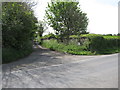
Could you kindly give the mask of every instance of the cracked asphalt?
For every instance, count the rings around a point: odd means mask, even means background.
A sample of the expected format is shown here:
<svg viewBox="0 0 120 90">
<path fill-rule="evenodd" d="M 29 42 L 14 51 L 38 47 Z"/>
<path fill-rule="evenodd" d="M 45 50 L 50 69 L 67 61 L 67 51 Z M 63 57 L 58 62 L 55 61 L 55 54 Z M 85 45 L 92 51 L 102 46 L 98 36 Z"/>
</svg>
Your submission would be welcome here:
<svg viewBox="0 0 120 90">
<path fill-rule="evenodd" d="M 2 88 L 118 88 L 118 54 L 107 55 L 95 56 L 81 56 L 65 54 L 54 51 L 51 51 L 47 49 L 43 48 L 39 46 L 34 46 L 35 50 L 32 54 L 25 58 L 19 60 L 15 62 L 7 64 L 4 64 L 2 67 L 3 71 L 2 72 Z"/>
</svg>

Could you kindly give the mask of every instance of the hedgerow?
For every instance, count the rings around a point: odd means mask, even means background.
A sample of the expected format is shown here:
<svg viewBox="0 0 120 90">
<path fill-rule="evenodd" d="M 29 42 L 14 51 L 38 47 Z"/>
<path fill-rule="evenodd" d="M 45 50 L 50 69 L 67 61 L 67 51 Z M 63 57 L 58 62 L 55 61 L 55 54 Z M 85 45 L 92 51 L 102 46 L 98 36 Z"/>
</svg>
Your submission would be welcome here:
<svg viewBox="0 0 120 90">
<path fill-rule="evenodd" d="M 118 49 L 120 48 L 120 37 L 116 36 L 105 36 L 97 34 L 85 34 L 87 35 L 82 35 L 82 37 L 87 37 L 88 41 L 87 39 L 86 42 L 84 42 L 88 49 L 92 51 L 92 52 L 103 53 L 106 51 L 108 51 L 109 48 L 110 50 L 113 49 L 117 50 L 119 53 Z"/>
<path fill-rule="evenodd" d="M 43 42 L 43 46 L 44 46 L 51 49 L 52 50 L 63 51 L 64 53 L 64 51 L 71 54 L 84 55 L 99 54 L 105 54 L 116 53 L 120 52 L 120 36 L 105 36 L 98 34 L 83 34 L 85 35 L 81 35 L 80 37 L 75 35 L 71 35 L 71 41 L 68 45 L 58 42 L 56 41 L 58 40 L 51 40 L 45 41 Z M 81 42 L 81 45 L 77 45 L 76 40 L 79 39 L 80 39 L 83 38 L 83 42 Z"/>
</svg>

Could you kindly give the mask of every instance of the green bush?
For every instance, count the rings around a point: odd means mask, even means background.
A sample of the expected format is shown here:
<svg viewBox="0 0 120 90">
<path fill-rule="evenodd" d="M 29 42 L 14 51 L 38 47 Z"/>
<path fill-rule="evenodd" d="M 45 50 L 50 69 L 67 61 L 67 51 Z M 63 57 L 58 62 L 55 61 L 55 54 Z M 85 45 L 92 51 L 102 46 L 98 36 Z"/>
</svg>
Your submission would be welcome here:
<svg viewBox="0 0 120 90">
<path fill-rule="evenodd" d="M 104 48 L 104 42 L 103 44 L 104 39 L 102 35 L 94 34 L 86 34 L 88 35 L 83 35 L 83 37 L 87 37 L 88 41 L 87 39 L 86 42 L 83 43 L 87 46 L 88 49 L 94 52 L 95 51 L 99 51 Z"/>
<path fill-rule="evenodd" d="M 76 35 L 71 35 L 70 38 L 74 38 L 77 39 L 80 38 Z"/>
<path fill-rule="evenodd" d="M 120 52 L 120 38 L 118 38 L 115 36 L 116 37 L 112 36 L 105 36 L 97 34 L 85 34 L 80 36 L 85 37 L 85 39 L 83 45 L 76 45 L 78 44 L 71 42 L 73 43 L 68 44 L 58 43 L 57 40 L 52 39 L 50 40 L 43 40 L 43 44 L 42 44 L 43 46 L 52 50 L 61 51 L 59 52 L 64 52 L 77 55 L 86 55 L 101 54 L 107 54 L 116 53 Z M 75 42 L 74 39 L 73 41 Z"/>
<path fill-rule="evenodd" d="M 82 35 L 82 37 L 87 37 L 87 39 L 84 43 L 85 46 L 86 44 L 86 46 L 90 51 L 98 53 L 102 53 L 105 54 L 106 52 L 106 54 L 111 52 L 112 51 L 117 52 L 115 51 L 116 49 L 118 53 L 118 48 L 120 48 L 119 44 L 120 46 L 120 38 L 117 36 L 104 36 L 97 34 L 84 34 L 86 35 Z"/>
<path fill-rule="evenodd" d="M 42 46 L 43 46 L 52 50 L 62 50 L 60 49 L 64 48 L 64 45 L 60 43 L 60 45 L 57 41 L 57 40 L 52 39 L 50 40 L 44 40 L 42 44 Z"/>
<path fill-rule="evenodd" d="M 66 45 L 62 43 L 58 43 L 57 40 L 52 39 L 50 40 L 44 40 L 42 44 L 42 46 L 43 46 L 52 50 L 60 51 L 61 52 L 73 54 L 80 55 L 88 55 L 92 54 L 91 51 L 87 51 L 87 48 L 85 46 L 81 46 L 73 44 Z"/>
<path fill-rule="evenodd" d="M 20 58 L 22 58 L 30 54 L 30 52 L 31 54 L 33 50 L 31 46 L 32 43 L 29 41 L 28 43 L 24 44 L 24 48 L 20 50 L 16 50 L 15 48 L 10 48 L 12 47 L 6 48 L 7 47 L 3 48 L 2 49 L 2 63 L 4 64 L 5 63 L 9 63 L 15 61 Z"/>
<path fill-rule="evenodd" d="M 33 39 L 32 38 L 33 32 L 36 27 L 37 18 L 34 15 L 31 5 L 27 5 L 29 4 L 25 2 L 4 2 L 2 6 L 2 46 L 6 48 L 13 48 L 19 50 L 25 47 L 24 46 L 23 44 L 29 40 Z"/>
<path fill-rule="evenodd" d="M 29 41 L 33 39 L 34 33 L 36 31 L 37 27 L 36 22 L 37 24 L 37 19 L 34 15 L 32 8 L 32 3 L 30 4 L 29 2 L 29 4 L 25 2 L 3 2 L 2 5 L 2 46 L 3 50 L 2 51 L 3 63 L 6 63 L 11 62 L 27 55 L 32 52 L 32 43 Z"/>
<path fill-rule="evenodd" d="M 51 32 L 50 34 L 43 36 L 42 39 L 47 39 L 56 38 L 56 35 L 52 34 Z"/>
<path fill-rule="evenodd" d="M 89 37 L 100 36 L 104 36 L 100 34 L 82 34 L 81 37 Z"/>
<path fill-rule="evenodd" d="M 120 36 L 102 36 L 106 39 L 111 39 L 111 38 L 115 39 L 119 39 L 120 37 Z"/>
<path fill-rule="evenodd" d="M 107 45 L 111 48 L 113 47 L 117 47 L 120 48 L 120 36 L 104 36 L 104 37 L 106 41 L 105 41 Z"/>
</svg>

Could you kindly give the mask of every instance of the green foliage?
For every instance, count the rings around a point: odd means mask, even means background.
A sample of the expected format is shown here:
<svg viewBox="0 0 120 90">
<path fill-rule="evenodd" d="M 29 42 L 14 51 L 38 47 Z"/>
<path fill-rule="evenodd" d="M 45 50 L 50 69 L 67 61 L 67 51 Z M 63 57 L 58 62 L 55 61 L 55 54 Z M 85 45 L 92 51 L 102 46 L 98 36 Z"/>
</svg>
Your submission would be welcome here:
<svg viewBox="0 0 120 90">
<path fill-rule="evenodd" d="M 52 50 L 60 51 L 61 52 L 68 53 L 76 55 L 92 55 L 94 54 L 90 52 L 92 51 L 87 51 L 87 48 L 85 46 L 81 46 L 73 44 L 66 45 L 62 43 L 58 43 L 57 40 L 52 39 L 50 40 L 44 40 L 42 44 L 42 46 L 43 46 Z"/>
<path fill-rule="evenodd" d="M 118 33 L 117 36 L 120 36 L 120 33 Z"/>
<path fill-rule="evenodd" d="M 52 39 L 50 40 L 44 40 L 42 44 L 42 46 L 43 46 L 52 50 L 62 51 L 62 48 L 64 48 L 64 45 L 60 43 L 60 45 L 57 41 L 57 40 Z"/>
<path fill-rule="evenodd" d="M 78 39 L 80 37 L 76 35 L 71 35 L 70 38 Z"/>
<path fill-rule="evenodd" d="M 37 28 L 35 24 L 37 21 L 36 17 L 34 16 L 33 11 L 31 8 L 30 4 L 23 2 L 3 2 L 2 5 L 2 47 L 4 48 L 3 51 L 3 62 L 5 62 L 9 61 L 9 62 L 13 60 L 18 59 L 18 57 L 21 57 L 26 55 L 30 53 L 32 49 L 32 43 L 30 43 L 32 39 L 34 30 Z"/>
<path fill-rule="evenodd" d="M 119 44 L 120 46 L 120 38 L 117 36 L 104 36 L 97 34 L 85 34 L 87 35 L 82 35 L 82 37 L 87 37 L 87 39 L 84 43 L 84 46 L 85 44 L 87 48 L 93 52 L 99 53 L 102 54 L 100 53 L 104 54 L 107 53 L 105 54 L 113 52 L 119 52 L 118 48 L 119 49 L 120 48 Z"/>
<path fill-rule="evenodd" d="M 38 42 L 40 45 L 42 43 L 42 39 L 41 41 L 43 33 L 45 28 L 45 26 L 44 22 L 40 21 L 36 24 L 37 28 L 34 33 L 33 38 L 33 39 L 34 42 Z"/>
<path fill-rule="evenodd" d="M 44 31 L 43 25 L 41 23 L 39 26 L 38 32 L 40 37 L 42 37 L 42 35 Z"/>
<path fill-rule="evenodd" d="M 91 38 L 94 37 L 92 38 L 99 36 L 97 37 L 102 37 L 104 35 L 98 34 L 82 34 L 81 37 L 86 37 Z"/>
<path fill-rule="evenodd" d="M 102 36 L 106 39 L 120 39 L 120 36 Z"/>
<path fill-rule="evenodd" d="M 5 63 L 9 63 L 15 61 L 28 55 L 31 53 L 32 53 L 33 50 L 31 46 L 30 48 L 31 44 L 31 42 L 28 42 L 26 45 L 25 43 L 24 50 L 17 50 L 13 48 L 2 48 L 2 61 L 3 59 L 2 63 L 4 64 Z"/>
<path fill-rule="evenodd" d="M 101 41 L 104 41 L 104 39 L 102 35 L 94 34 L 86 34 L 88 35 L 84 35 L 82 36 L 87 37 L 89 41 L 86 42 L 90 42 L 88 44 L 88 49 L 90 49 L 92 51 L 98 51 L 102 49 L 103 49 L 103 47 L 104 43 Z"/>
<path fill-rule="evenodd" d="M 42 39 L 49 39 L 54 38 L 58 38 L 57 35 L 55 35 L 51 33 L 50 34 L 43 36 Z"/>
<path fill-rule="evenodd" d="M 73 39 L 70 40 L 70 43 L 65 45 L 65 44 L 59 42 L 59 43 L 55 40 L 53 40 L 43 41 L 43 46 L 44 46 L 51 49 L 51 50 L 55 50 L 63 52 L 66 52 L 71 54 L 84 55 L 102 54 L 105 54 L 116 53 L 120 52 L 120 38 L 117 36 L 105 36 L 98 34 L 84 34 L 82 35 L 81 36 L 81 37 L 85 37 L 82 45 L 77 45 L 76 40 L 77 40 L 79 36 L 75 35 L 73 35 L 69 36 Z M 47 45 L 44 45 L 45 44 Z"/>
<path fill-rule="evenodd" d="M 88 24 L 88 20 L 86 16 L 86 13 L 83 13 L 79 7 L 78 8 L 79 2 L 50 2 L 52 3 L 48 4 L 48 7 L 46 11 L 46 15 L 48 22 L 49 25 L 55 30 L 57 35 L 59 35 L 60 38 L 58 38 L 62 41 L 66 40 L 65 39 L 66 37 L 68 42 L 69 40 L 69 36 L 72 35 L 80 35 L 81 33 L 85 33 L 86 31 L 87 26 Z"/>
<path fill-rule="evenodd" d="M 120 36 L 102 36 L 104 37 L 106 41 L 104 42 L 106 42 L 108 46 L 113 47 L 117 47 L 120 48 Z M 110 45 L 108 45 L 108 44 L 109 44 Z"/>
<path fill-rule="evenodd" d="M 2 8 L 2 22 L 3 22 L 2 26 L 2 30 L 3 44 L 4 47 L 11 47 L 17 49 L 22 49 L 24 47 L 24 43 L 30 40 L 31 38 L 32 31 L 35 27 L 35 24 L 36 20 L 33 14 L 33 12 L 27 4 L 28 3 L 14 2 L 5 2 L 7 3 L 3 3 Z"/>
<path fill-rule="evenodd" d="M 46 27 L 45 22 L 41 21 L 39 21 L 37 25 L 37 30 L 36 31 L 39 36 L 42 37 L 45 27 Z"/>
</svg>

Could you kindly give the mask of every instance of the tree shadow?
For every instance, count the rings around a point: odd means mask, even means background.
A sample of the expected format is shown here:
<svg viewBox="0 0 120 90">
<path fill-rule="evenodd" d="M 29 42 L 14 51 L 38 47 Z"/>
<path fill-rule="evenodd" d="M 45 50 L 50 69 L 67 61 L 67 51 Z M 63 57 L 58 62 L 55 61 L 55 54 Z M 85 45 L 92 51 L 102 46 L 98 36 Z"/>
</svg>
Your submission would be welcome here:
<svg viewBox="0 0 120 90">
<path fill-rule="evenodd" d="M 5 64 L 2 65 L 2 71 L 5 72 L 9 71 L 9 70 L 13 71 L 27 69 L 32 69 L 45 66 L 49 66 L 58 64 L 62 64 L 63 62 L 62 60 L 64 55 L 63 53 L 55 52 L 57 51 L 52 51 L 48 49 L 41 47 L 36 47 L 38 46 L 34 47 L 34 52 L 32 53 L 28 56 L 24 58 L 23 58 L 11 63 Z"/>
</svg>

